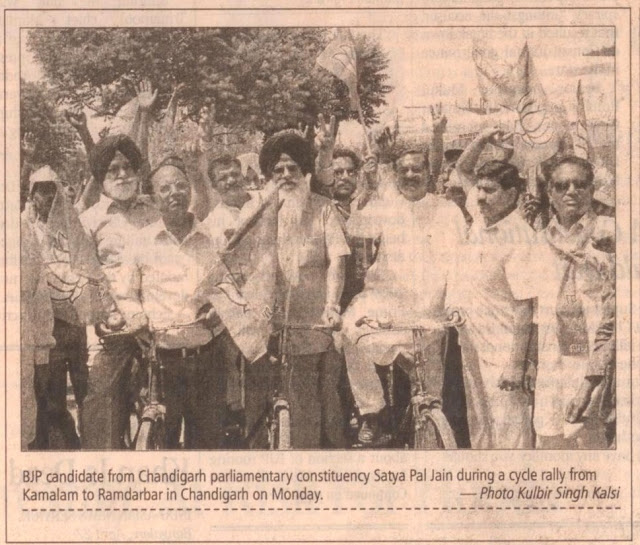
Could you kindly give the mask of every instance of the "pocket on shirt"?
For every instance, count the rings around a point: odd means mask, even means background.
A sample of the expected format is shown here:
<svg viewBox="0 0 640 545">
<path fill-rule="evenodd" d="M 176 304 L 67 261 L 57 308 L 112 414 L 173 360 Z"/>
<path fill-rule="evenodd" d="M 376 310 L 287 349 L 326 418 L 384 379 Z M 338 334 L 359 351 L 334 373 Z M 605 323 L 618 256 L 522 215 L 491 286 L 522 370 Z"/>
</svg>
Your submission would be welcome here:
<svg viewBox="0 0 640 545">
<path fill-rule="evenodd" d="M 301 247 L 299 263 L 300 266 L 317 266 L 326 263 L 325 241 L 323 236 L 315 236 L 313 237 L 306 237 L 303 239 L 303 243 Z"/>
</svg>

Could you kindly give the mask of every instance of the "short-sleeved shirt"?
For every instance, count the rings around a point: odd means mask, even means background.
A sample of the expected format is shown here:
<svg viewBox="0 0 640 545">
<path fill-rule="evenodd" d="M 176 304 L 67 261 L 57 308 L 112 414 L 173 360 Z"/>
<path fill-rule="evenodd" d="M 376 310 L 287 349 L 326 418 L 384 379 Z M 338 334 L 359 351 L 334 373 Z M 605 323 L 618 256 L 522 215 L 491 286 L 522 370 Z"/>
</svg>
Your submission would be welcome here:
<svg viewBox="0 0 640 545">
<path fill-rule="evenodd" d="M 142 312 L 146 314 L 152 327 L 161 328 L 178 324 L 186 324 L 194 321 L 198 310 L 207 301 L 199 301 L 193 296 L 217 258 L 215 247 L 207 230 L 195 220 L 189 234 L 180 243 L 167 229 L 162 219 L 140 230 L 132 244 L 128 245 L 120 269 L 121 279 L 117 282 L 119 305 L 127 320 Z M 204 345 L 212 339 L 212 334 L 206 327 L 170 331 L 159 338 L 157 343 L 165 348 L 189 348 Z"/>
<path fill-rule="evenodd" d="M 82 213 L 79 218 L 85 230 L 92 238 L 95 244 L 99 261 L 107 278 L 115 292 L 114 283 L 118 278 L 118 271 L 122 261 L 122 255 L 126 244 L 135 239 L 138 230 L 160 219 L 160 214 L 148 196 L 139 196 L 130 206 L 125 208 L 117 202 L 103 194 L 97 203 Z"/>
<path fill-rule="evenodd" d="M 330 261 L 351 254 L 340 224 L 334 205 L 326 198 L 311 192 L 301 219 L 300 244 L 298 258 L 299 271 L 297 286 L 289 285 L 283 274 L 279 274 L 278 286 L 279 308 L 285 309 L 288 299 L 288 323 L 319 324 L 324 310 L 326 301 L 327 273 Z M 332 339 L 317 333 L 295 332 L 294 351 L 300 354 L 320 353 L 327 350 Z"/>
<path fill-rule="evenodd" d="M 508 363 L 514 338 L 514 306 L 517 300 L 532 299 L 537 295 L 529 275 L 531 246 L 535 239 L 535 233 L 515 209 L 509 215 L 487 228 L 483 219 L 476 219 L 470 229 L 466 242 L 461 245 L 455 269 L 455 280 L 449 301 L 452 305 L 463 308 L 467 316 L 466 328 L 478 354 L 485 361 L 500 365 Z"/>
</svg>

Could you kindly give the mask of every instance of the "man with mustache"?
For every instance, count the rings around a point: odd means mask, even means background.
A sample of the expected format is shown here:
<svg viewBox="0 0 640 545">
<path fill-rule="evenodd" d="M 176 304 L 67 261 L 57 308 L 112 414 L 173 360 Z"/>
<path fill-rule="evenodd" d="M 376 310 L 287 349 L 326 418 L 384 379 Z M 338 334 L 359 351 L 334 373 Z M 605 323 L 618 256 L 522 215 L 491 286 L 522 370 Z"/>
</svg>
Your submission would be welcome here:
<svg viewBox="0 0 640 545">
<path fill-rule="evenodd" d="M 161 216 L 150 198 L 139 194 L 140 180 L 138 175 L 142 164 L 142 155 L 133 140 L 123 135 L 106 136 L 94 146 L 89 157 L 93 177 L 101 187 L 102 193 L 98 202 L 79 215 L 81 223 L 94 242 L 98 259 L 114 294 L 120 278 L 123 253 L 126 243 L 136 239 L 139 229 L 157 220 Z M 90 369 L 88 391 L 81 416 L 81 431 L 83 447 L 89 449 L 117 449 L 124 447 L 124 435 L 129 416 L 128 395 L 131 380 L 130 371 L 132 359 L 137 347 L 134 342 L 121 341 L 99 351 Z M 106 333 L 110 329 L 121 329 L 124 324 L 116 321 L 101 330 Z"/>
<path fill-rule="evenodd" d="M 125 315 L 130 330 L 136 332 L 170 327 L 155 334 L 157 356 L 164 367 L 165 416 L 167 448 L 178 448 L 182 421 L 184 417 L 185 449 L 213 449 L 219 447 L 225 389 L 224 370 L 218 344 L 214 339 L 214 332 L 219 320 L 209 301 L 195 294 L 217 257 L 215 245 L 208 231 L 189 211 L 192 190 L 183 161 L 177 157 L 168 157 L 150 175 L 154 200 L 162 218 L 140 230 L 135 241 L 128 246 L 122 267 L 122 280 L 118 286 L 119 305 Z"/>
<path fill-rule="evenodd" d="M 459 331 L 459 341 L 462 352 L 468 423 L 472 448 L 532 448 L 533 442 L 529 411 L 528 384 L 525 384 L 526 356 L 532 328 L 534 288 L 528 280 L 530 253 L 535 234 L 517 210 L 518 197 L 526 186 L 516 167 L 505 162 L 493 160 L 484 164 L 476 173 L 477 206 L 480 213 L 471 226 L 466 242 L 461 246 L 454 275 L 456 280 L 448 303 L 465 310 L 466 323 Z"/>
<path fill-rule="evenodd" d="M 240 160 L 228 154 L 224 154 L 214 158 L 209 162 L 208 173 L 212 186 L 220 196 L 220 201 L 203 221 L 203 226 L 208 229 L 214 242 L 223 249 L 238 223 L 242 208 L 253 199 L 247 188 L 247 179 L 243 176 Z M 228 431 L 237 426 L 241 420 L 242 401 L 240 369 L 240 359 L 242 355 L 228 333 L 221 334 L 225 327 L 221 324 L 216 332 L 216 338 L 219 344 L 223 343 L 226 348 L 225 357 L 227 372 L 227 403 L 230 411 L 229 420 L 231 424 Z"/>
<path fill-rule="evenodd" d="M 531 262 L 531 272 L 537 280 L 538 300 L 538 364 L 535 394 L 534 426 L 537 436 L 536 448 L 570 449 L 575 448 L 606 448 L 605 424 L 598 414 L 601 385 L 607 362 L 594 351 L 598 328 L 603 321 L 603 294 L 607 291 L 616 255 L 598 250 L 596 241 L 614 240 L 615 223 L 613 218 L 596 215 L 593 209 L 594 181 L 593 165 L 584 159 L 573 156 L 565 156 L 555 160 L 548 170 L 548 191 L 555 214 L 545 229 L 538 234 L 538 243 Z M 607 313 L 613 315 L 610 301 Z"/>
<path fill-rule="evenodd" d="M 443 319 L 445 315 L 445 299 L 449 273 L 457 248 L 466 230 L 464 219 L 456 205 L 428 192 L 429 182 L 428 156 L 423 149 L 406 146 L 397 155 L 394 163 L 395 185 L 383 198 L 370 201 L 362 210 L 352 212 L 346 227 L 351 237 L 380 238 L 380 245 L 376 261 L 367 273 L 364 290 L 354 298 L 343 317 L 342 337 L 352 391 L 363 422 L 357 439 L 365 445 L 375 443 L 379 435 L 379 414 L 385 406 L 383 390 L 374 365 L 390 365 L 404 349 L 410 348 L 405 337 L 379 335 L 367 337 L 367 342 L 355 343 L 369 328 L 355 324 L 363 316 L 399 323 L 415 323 L 425 319 Z M 439 349 L 430 356 L 436 374 L 442 374 L 442 353 Z"/>
<path fill-rule="evenodd" d="M 366 271 L 373 261 L 377 247 L 376 242 L 370 239 L 361 239 L 348 237 L 346 225 L 351 214 L 356 208 L 364 206 L 366 199 L 370 197 L 376 186 L 376 178 L 377 161 L 374 155 L 369 156 L 362 168 L 365 178 L 364 183 L 367 187 L 362 191 L 358 193 L 358 177 L 361 167 L 361 161 L 353 150 L 338 148 L 333 153 L 332 170 L 333 174 L 332 191 L 333 200 L 350 247 L 352 254 L 346 259 L 345 284 L 341 301 L 341 309 L 344 311 L 353 297 L 363 289 Z"/>
<path fill-rule="evenodd" d="M 331 200 L 311 192 L 310 183 L 314 168 L 314 159 L 311 145 L 296 130 L 287 130 L 276 134 L 266 141 L 260 153 L 260 167 L 266 179 L 280 185 L 281 206 L 278 215 L 278 307 L 275 322 L 294 324 L 323 324 L 336 328 L 340 327 L 341 321 L 339 304 L 344 282 L 345 258 L 350 253 Z M 290 398 L 292 425 L 291 439 L 293 448 L 317 448 L 321 446 L 345 447 L 343 415 L 338 394 L 338 386 L 340 375 L 340 359 L 333 347 L 331 337 L 315 331 L 291 331 Z M 249 430 L 269 400 L 269 393 L 267 389 L 268 365 L 252 364 L 247 373 L 247 422 Z"/>
</svg>

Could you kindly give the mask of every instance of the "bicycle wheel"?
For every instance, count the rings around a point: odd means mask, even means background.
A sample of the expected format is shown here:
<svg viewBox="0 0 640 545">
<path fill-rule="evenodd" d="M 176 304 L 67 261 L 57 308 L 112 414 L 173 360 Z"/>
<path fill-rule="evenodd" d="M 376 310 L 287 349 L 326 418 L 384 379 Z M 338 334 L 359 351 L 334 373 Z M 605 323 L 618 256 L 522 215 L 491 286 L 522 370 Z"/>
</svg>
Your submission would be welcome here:
<svg viewBox="0 0 640 545">
<path fill-rule="evenodd" d="M 439 408 L 431 408 L 423 407 L 420 412 L 419 419 L 415 426 L 414 435 L 414 448 L 422 450 L 447 449 L 455 449 L 457 446 L 454 435 L 445 416 Z"/>
<path fill-rule="evenodd" d="M 141 422 L 135 441 L 135 450 L 141 451 L 162 450 L 165 448 L 164 424 L 161 420 L 152 420 L 146 419 Z"/>
<path fill-rule="evenodd" d="M 275 450 L 287 450 L 291 449 L 291 433 L 290 412 L 288 408 L 283 407 L 278 410 L 276 416 L 276 423 L 274 447 Z"/>
</svg>

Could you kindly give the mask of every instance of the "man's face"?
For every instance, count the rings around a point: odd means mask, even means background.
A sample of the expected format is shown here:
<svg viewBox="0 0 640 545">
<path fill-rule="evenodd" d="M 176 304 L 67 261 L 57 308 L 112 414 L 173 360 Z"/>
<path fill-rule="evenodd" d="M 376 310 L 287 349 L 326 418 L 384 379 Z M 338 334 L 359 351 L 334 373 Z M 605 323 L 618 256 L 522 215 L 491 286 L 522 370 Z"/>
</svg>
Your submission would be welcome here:
<svg viewBox="0 0 640 545">
<path fill-rule="evenodd" d="M 401 194 L 409 201 L 419 201 L 426 195 L 428 183 L 428 173 L 423 154 L 414 153 L 403 155 L 396 163 L 396 181 L 397 187 Z"/>
<path fill-rule="evenodd" d="M 57 189 L 55 183 L 51 181 L 46 181 L 44 182 L 38 182 L 34 184 L 32 192 L 32 199 L 36 213 L 42 221 L 47 221 Z"/>
<path fill-rule="evenodd" d="M 152 182 L 155 200 L 158 208 L 164 218 L 175 220 L 185 217 L 188 213 L 191 200 L 191 186 L 189 181 L 185 175 L 177 168 L 173 166 L 164 166 L 155 173 L 152 178 Z"/>
<path fill-rule="evenodd" d="M 349 157 L 339 157 L 334 159 L 333 160 L 333 171 L 334 177 L 333 198 L 340 200 L 345 200 L 350 198 L 356 190 L 357 184 L 357 171 L 352 159 Z"/>
<path fill-rule="evenodd" d="M 280 187 L 285 191 L 292 191 L 298 188 L 304 180 L 304 176 L 299 166 L 291 157 L 286 154 L 282 154 L 273 169 L 273 180 L 277 183 L 283 180 L 286 182 Z"/>
<path fill-rule="evenodd" d="M 69 182 L 65 180 L 62 180 L 59 182 L 63 189 L 66 197 L 72 204 L 75 202 L 76 196 L 76 190 L 74 186 Z"/>
<path fill-rule="evenodd" d="M 477 201 L 480 212 L 488 225 L 494 223 L 499 219 L 503 217 L 508 211 L 514 207 L 517 199 L 517 191 L 515 188 L 503 189 L 498 182 L 485 178 L 480 178 L 477 184 Z"/>
<path fill-rule="evenodd" d="M 594 190 L 594 184 L 587 182 L 587 174 L 583 168 L 577 165 L 569 164 L 564 163 L 553 171 L 549 185 L 549 193 L 551 202 L 557 213 L 561 222 L 573 223 L 581 218 L 591 207 Z"/>
<path fill-rule="evenodd" d="M 136 173 L 128 160 L 123 154 L 118 151 L 111 162 L 107 171 L 103 184 L 103 192 L 109 197 L 116 201 L 126 202 L 134 198 L 137 192 L 138 184 L 138 178 Z"/>
<path fill-rule="evenodd" d="M 214 178 L 212 181 L 222 200 L 226 205 L 240 208 L 246 200 L 246 181 L 242 175 L 240 165 L 234 162 L 226 165 L 216 165 L 213 170 Z"/>
</svg>

